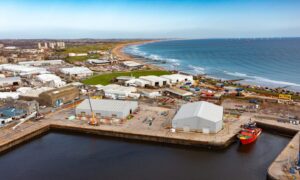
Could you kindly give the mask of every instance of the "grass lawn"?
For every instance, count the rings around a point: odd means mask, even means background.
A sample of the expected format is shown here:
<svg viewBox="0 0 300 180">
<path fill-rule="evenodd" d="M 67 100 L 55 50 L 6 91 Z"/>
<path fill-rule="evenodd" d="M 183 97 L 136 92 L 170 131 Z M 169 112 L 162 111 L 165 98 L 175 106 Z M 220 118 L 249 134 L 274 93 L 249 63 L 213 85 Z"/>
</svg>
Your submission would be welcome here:
<svg viewBox="0 0 300 180">
<path fill-rule="evenodd" d="M 122 72 L 115 72 L 107 74 L 103 74 L 94 76 L 88 79 L 83 80 L 83 83 L 89 85 L 95 85 L 99 84 L 104 85 L 110 84 L 113 79 L 119 76 L 131 76 L 137 77 L 149 75 L 155 75 L 159 76 L 161 75 L 170 74 L 170 72 L 168 71 L 152 70 L 142 71 Z"/>
</svg>

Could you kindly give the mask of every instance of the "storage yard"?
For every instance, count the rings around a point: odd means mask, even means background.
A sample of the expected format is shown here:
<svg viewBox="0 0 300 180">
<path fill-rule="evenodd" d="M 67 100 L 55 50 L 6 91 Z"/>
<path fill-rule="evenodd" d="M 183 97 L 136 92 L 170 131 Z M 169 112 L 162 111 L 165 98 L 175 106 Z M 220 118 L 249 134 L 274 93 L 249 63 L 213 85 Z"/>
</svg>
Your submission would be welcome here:
<svg viewBox="0 0 300 180">
<path fill-rule="evenodd" d="M 84 45 L 81 50 L 79 45 L 69 47 L 59 43 L 50 47 L 38 44 L 38 49 L 44 51 L 49 55 L 65 55 L 64 60 L 51 60 L 23 61 L 16 63 L 0 64 L 0 70 L 2 75 L 0 79 L 0 101 L 1 105 L 0 116 L 0 140 L 0 151 L 5 150 L 36 135 L 52 129 L 60 129 L 126 138 L 176 144 L 197 146 L 209 148 L 225 148 L 237 140 L 236 135 L 241 131 L 241 126 L 251 120 L 257 122 L 259 126 L 276 129 L 279 131 L 294 135 L 300 130 L 300 105 L 297 93 L 285 91 L 271 96 L 266 89 L 260 93 L 250 90 L 256 87 L 240 85 L 234 81 L 216 80 L 205 76 L 188 74 L 182 72 L 161 70 L 157 68 L 151 68 L 143 63 L 121 59 L 111 52 L 111 42 L 108 49 L 98 47 L 101 45 Z M 282 160 L 275 160 L 269 169 L 269 177 L 299 177 L 299 173 L 294 163 L 277 163 Z M 277 159 L 289 158 L 293 162 L 298 159 L 297 152 L 299 142 L 295 136 L 290 145 L 284 149 Z M 74 59 L 81 58 L 79 62 Z"/>
</svg>

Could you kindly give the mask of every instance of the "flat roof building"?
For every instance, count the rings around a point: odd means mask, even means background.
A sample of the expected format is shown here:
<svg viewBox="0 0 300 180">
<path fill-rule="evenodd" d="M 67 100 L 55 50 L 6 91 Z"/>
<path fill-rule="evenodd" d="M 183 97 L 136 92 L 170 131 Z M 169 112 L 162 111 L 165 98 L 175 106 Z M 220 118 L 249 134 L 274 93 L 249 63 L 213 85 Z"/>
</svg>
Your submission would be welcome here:
<svg viewBox="0 0 300 180">
<path fill-rule="evenodd" d="M 0 71 L 4 71 L 11 72 L 21 75 L 25 75 L 40 74 L 49 73 L 45 68 L 37 67 L 27 66 L 23 65 L 9 64 L 3 64 L 1 65 L 0 66 Z"/>
<path fill-rule="evenodd" d="M 136 62 L 134 61 L 123 61 L 123 65 L 128 68 L 134 69 L 143 67 L 145 65 Z"/>
<path fill-rule="evenodd" d="M 149 82 L 150 86 L 156 87 L 160 87 L 165 86 L 170 84 L 169 80 L 167 80 L 167 79 L 152 75 L 148 75 L 150 76 L 142 76 L 138 78 Z"/>
<path fill-rule="evenodd" d="M 173 84 L 181 82 L 192 82 L 193 84 L 193 76 L 184 75 L 180 74 L 172 74 L 168 75 L 163 75 L 159 77 L 161 77 L 169 80 L 171 84 L 172 83 Z"/>
<path fill-rule="evenodd" d="M 38 75 L 37 78 L 38 80 L 44 84 L 46 84 L 50 87 L 54 87 L 56 88 L 61 87 L 66 85 L 66 82 L 62 81 L 61 78 L 53 74 L 40 74 L 42 75 Z"/>
<path fill-rule="evenodd" d="M 200 102 L 189 103 L 182 105 L 178 112 L 176 114 L 172 121 L 172 127 L 177 130 L 189 131 L 193 131 L 207 133 L 215 133 L 219 132 L 222 128 L 223 124 L 223 107 L 208 102 L 202 101 L 198 101 Z"/>
<path fill-rule="evenodd" d="M 91 105 L 94 113 L 97 118 L 115 118 L 124 119 L 129 115 L 133 113 L 138 107 L 138 102 L 134 101 L 130 101 L 112 100 L 106 100 L 90 99 Z M 86 99 L 76 107 L 75 111 L 77 116 L 92 116 L 91 111 L 89 101 L 90 100 Z"/>
<path fill-rule="evenodd" d="M 40 61 L 23 61 L 18 63 L 19 65 L 34 66 L 40 66 L 55 65 L 60 65 L 64 63 L 64 61 L 62 60 L 42 60 Z"/>
<path fill-rule="evenodd" d="M 22 82 L 20 77 L 8 77 L 4 78 L 0 78 L 0 87 L 15 86 L 19 86 L 21 83 Z"/>
<path fill-rule="evenodd" d="M 89 68 L 85 67 L 73 67 L 69 68 L 62 68 L 60 69 L 61 73 L 66 74 L 64 75 L 69 75 L 77 77 L 85 77 L 93 75 L 93 70 L 92 72 Z"/>
<path fill-rule="evenodd" d="M 49 91 L 43 92 L 40 95 L 39 93 L 39 97 L 38 101 L 40 105 L 52 106 L 53 107 L 58 107 L 62 105 L 67 103 L 72 102 L 76 99 L 78 99 L 80 94 L 79 93 L 79 89 L 73 86 L 64 86 L 64 87 L 53 89 Z"/>
</svg>

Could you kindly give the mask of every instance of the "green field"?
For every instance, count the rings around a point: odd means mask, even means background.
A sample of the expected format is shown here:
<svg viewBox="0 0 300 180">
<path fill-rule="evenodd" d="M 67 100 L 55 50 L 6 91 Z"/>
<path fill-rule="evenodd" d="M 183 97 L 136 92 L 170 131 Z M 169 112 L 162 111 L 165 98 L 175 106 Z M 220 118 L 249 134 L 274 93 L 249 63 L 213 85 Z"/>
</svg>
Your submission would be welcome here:
<svg viewBox="0 0 300 180">
<path fill-rule="evenodd" d="M 155 75 L 159 76 L 161 75 L 170 74 L 170 72 L 169 71 L 151 70 L 153 71 L 149 70 L 150 71 L 146 70 L 148 71 L 141 71 L 123 72 L 113 72 L 113 73 L 97 75 L 83 81 L 84 84 L 91 85 L 98 85 L 96 84 L 106 85 L 111 83 L 113 79 L 119 76 L 132 76 L 137 77 L 149 75 Z"/>
</svg>

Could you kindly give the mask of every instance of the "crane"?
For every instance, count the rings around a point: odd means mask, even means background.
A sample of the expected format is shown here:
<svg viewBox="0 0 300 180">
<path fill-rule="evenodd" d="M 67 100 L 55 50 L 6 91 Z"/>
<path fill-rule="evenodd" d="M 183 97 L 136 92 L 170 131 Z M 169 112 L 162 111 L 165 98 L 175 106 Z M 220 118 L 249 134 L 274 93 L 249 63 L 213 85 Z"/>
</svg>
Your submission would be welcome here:
<svg viewBox="0 0 300 180">
<path fill-rule="evenodd" d="M 88 99 L 90 107 L 91 113 L 91 117 L 88 123 L 90 125 L 97 126 L 98 125 L 98 121 L 96 119 L 93 111 L 91 102 L 89 92 L 88 94 Z"/>
</svg>

